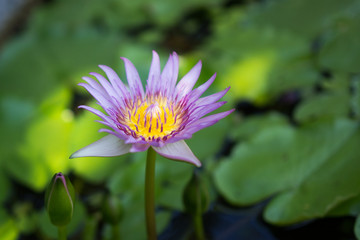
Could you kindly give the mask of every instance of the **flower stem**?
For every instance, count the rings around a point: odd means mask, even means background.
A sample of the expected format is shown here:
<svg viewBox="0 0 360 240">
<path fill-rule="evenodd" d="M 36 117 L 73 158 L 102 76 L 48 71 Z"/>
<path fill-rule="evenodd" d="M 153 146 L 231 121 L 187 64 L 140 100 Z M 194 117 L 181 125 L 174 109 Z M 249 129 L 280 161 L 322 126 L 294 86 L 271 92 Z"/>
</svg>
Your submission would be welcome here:
<svg viewBox="0 0 360 240">
<path fill-rule="evenodd" d="M 145 206 L 146 224 L 148 240 L 156 240 L 157 238 L 156 231 L 155 208 L 155 168 L 156 152 L 151 147 L 148 149 L 147 156 L 146 168 L 145 185 Z"/>
<path fill-rule="evenodd" d="M 58 226 L 58 240 L 65 240 L 67 239 L 67 235 L 66 226 Z"/>
<path fill-rule="evenodd" d="M 199 240 L 205 240 L 205 236 L 204 232 L 203 223 L 202 214 L 194 214 L 193 216 L 194 226 L 195 224 L 195 229 L 196 239 Z"/>
</svg>

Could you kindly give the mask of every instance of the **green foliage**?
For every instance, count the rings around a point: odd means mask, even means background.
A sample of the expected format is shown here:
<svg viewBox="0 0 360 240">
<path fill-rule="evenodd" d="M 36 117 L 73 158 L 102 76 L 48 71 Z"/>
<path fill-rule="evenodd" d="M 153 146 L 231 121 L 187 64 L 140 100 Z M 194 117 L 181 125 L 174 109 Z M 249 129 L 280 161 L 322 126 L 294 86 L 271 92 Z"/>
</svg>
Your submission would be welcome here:
<svg viewBox="0 0 360 240">
<path fill-rule="evenodd" d="M 220 15 L 215 27 L 216 34 L 207 47 L 208 56 L 212 61 L 213 66 L 221 71 L 220 79 L 217 83 L 223 87 L 232 86 L 232 97 L 248 99 L 258 104 L 263 105 L 272 100 L 279 94 L 288 89 L 296 88 L 298 89 L 307 88 L 315 82 L 317 78 L 314 66 L 311 63 L 308 42 L 304 39 L 275 28 L 270 25 L 251 27 L 242 27 L 242 22 L 246 19 L 243 14 L 244 9 L 236 9 L 227 15 Z M 218 56 L 215 58 L 210 56 Z"/>
<path fill-rule="evenodd" d="M 185 210 L 190 214 L 194 215 L 194 216 L 203 214 L 208 210 L 210 202 L 210 198 L 208 189 L 205 183 L 202 179 L 204 178 L 199 175 L 199 174 L 194 173 L 191 179 L 187 184 L 184 190 L 183 195 L 183 201 Z"/>
<path fill-rule="evenodd" d="M 3 239 L 6 240 L 13 240 L 17 239 L 17 237 L 19 233 L 19 231 L 14 221 L 9 219 L 5 222 L 1 223 L 0 228 L 0 233 Z"/>
<path fill-rule="evenodd" d="M 284 0 L 276 1 L 273 0 L 263 5 L 258 4 L 252 8 L 251 14 L 249 17 L 255 25 L 271 25 L 282 31 L 287 31 L 304 38 L 315 37 L 319 34 L 323 33 L 335 21 L 339 18 L 349 15 L 349 10 L 358 4 L 358 2 L 353 0 L 335 1 L 337 0 L 319 0 L 315 2 L 310 0 L 296 0 L 288 1 Z"/>
<path fill-rule="evenodd" d="M 247 141 L 236 146 L 231 156 L 220 164 L 215 173 L 215 182 L 220 192 L 231 202 L 238 205 L 247 205 L 264 199 L 272 195 L 277 194 L 265 210 L 265 218 L 272 223 L 281 224 L 291 223 L 325 215 L 339 204 L 360 194 L 360 189 L 356 181 L 360 180 L 356 171 L 358 150 L 353 148 L 359 143 L 358 124 L 349 120 L 339 119 L 334 121 L 321 121 L 309 124 L 303 127 L 296 129 L 288 124 L 284 124 L 270 127 L 254 133 Z"/>
<path fill-rule="evenodd" d="M 72 238 L 94 239 L 100 226 L 104 226 L 101 233 L 104 239 L 112 239 L 111 226 L 103 221 L 101 210 L 104 195 L 109 194 L 121 202 L 124 210 L 118 228 L 121 238 L 145 239 L 143 189 L 144 184 L 145 152 L 109 158 L 82 158 L 67 160 L 70 154 L 105 135 L 98 132 L 101 124 L 94 122 L 99 117 L 75 107 L 83 103 L 98 108 L 87 92 L 75 85 L 90 72 L 101 72 L 97 65 L 102 64 L 113 67 L 125 81 L 124 69 L 119 57 L 124 56 L 130 59 L 137 68 L 144 84 L 148 74 L 152 48 L 159 52 L 163 66 L 169 53 L 176 49 L 180 57 L 180 78 L 200 59 L 204 62 L 198 85 L 217 72 L 217 79 L 206 94 L 210 94 L 231 86 L 226 98 L 230 102 L 222 110 L 231 108 L 245 100 L 255 109 L 243 109 L 241 103 L 237 112 L 213 126 L 197 133 L 186 142 L 204 165 L 207 177 L 214 179 L 215 187 L 210 189 L 212 202 L 216 207 L 218 194 L 235 207 L 247 206 L 269 199 L 263 214 L 267 222 L 279 225 L 286 225 L 316 218 L 347 215 L 358 216 L 360 212 L 359 142 L 360 94 L 359 24 L 360 4 L 355 0 L 299 0 L 243 1 L 200 0 L 171 1 L 79 0 L 59 0 L 41 5 L 34 9 L 23 31 L 5 44 L 0 55 L 0 153 L 0 202 L 11 204 L 11 211 L 0 210 L 0 235 L 2 239 L 16 240 L 21 233 L 32 234 L 42 240 L 56 237 L 56 228 L 52 226 L 44 210 L 39 211 L 34 206 L 35 199 L 13 199 L 23 197 L 14 190 L 20 186 L 35 196 L 42 193 L 55 172 L 73 173 L 74 185 L 83 201 L 77 204 L 69 230 Z M 183 211 L 182 194 L 191 177 L 193 166 L 158 157 L 156 168 L 156 193 L 158 233 L 162 232 L 169 224 L 173 211 Z M 359 239 L 359 216 L 353 228 Z M 294 92 L 295 99 L 285 97 Z"/>
</svg>

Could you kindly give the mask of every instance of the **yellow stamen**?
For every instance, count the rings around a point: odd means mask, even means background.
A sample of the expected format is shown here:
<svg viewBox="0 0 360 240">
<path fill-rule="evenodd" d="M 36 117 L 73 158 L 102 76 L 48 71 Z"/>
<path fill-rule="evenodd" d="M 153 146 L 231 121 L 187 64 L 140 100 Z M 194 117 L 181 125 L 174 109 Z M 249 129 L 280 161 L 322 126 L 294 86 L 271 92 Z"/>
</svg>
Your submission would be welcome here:
<svg viewBox="0 0 360 240">
<path fill-rule="evenodd" d="M 135 133 L 136 137 L 140 137 L 146 140 L 156 140 L 159 138 L 161 139 L 171 134 L 179 128 L 181 122 L 178 115 L 179 110 L 176 106 L 171 107 L 166 98 L 160 97 L 154 97 L 156 98 L 146 99 L 143 101 L 138 101 L 131 109 L 127 109 L 126 112 L 125 117 L 121 119 L 123 124 L 127 126 Z"/>
</svg>

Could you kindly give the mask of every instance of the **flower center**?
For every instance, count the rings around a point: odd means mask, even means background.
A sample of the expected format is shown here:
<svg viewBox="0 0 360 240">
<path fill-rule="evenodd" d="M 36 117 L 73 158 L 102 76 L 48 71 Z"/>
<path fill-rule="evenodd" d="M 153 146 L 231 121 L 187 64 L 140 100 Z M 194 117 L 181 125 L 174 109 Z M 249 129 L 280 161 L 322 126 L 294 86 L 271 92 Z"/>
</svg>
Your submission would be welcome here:
<svg viewBox="0 0 360 240">
<path fill-rule="evenodd" d="M 154 98 L 148 98 L 143 101 L 139 100 L 135 103 L 133 107 L 127 109 L 127 114 L 124 114 L 122 121 L 129 129 L 124 132 L 133 135 L 133 137 L 138 138 L 139 137 L 147 141 L 156 141 L 165 140 L 177 133 L 181 124 L 181 113 L 179 107 L 173 105 L 168 102 L 166 98 L 158 97 Z"/>
</svg>

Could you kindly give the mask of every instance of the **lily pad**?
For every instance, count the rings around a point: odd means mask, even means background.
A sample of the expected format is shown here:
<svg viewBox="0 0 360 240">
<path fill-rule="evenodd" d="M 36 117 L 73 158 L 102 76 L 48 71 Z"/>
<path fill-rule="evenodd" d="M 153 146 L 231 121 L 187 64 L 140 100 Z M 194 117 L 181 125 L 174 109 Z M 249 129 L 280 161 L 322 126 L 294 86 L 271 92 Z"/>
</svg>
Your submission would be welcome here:
<svg viewBox="0 0 360 240">
<path fill-rule="evenodd" d="M 242 23 L 244 17 L 240 8 L 236 22 L 233 15 L 222 17 L 215 27 L 216 31 L 214 38 L 209 42 L 207 55 L 215 69 L 220 69 L 219 76 L 219 83 L 221 87 L 227 87 L 229 84 L 232 88 L 232 98 L 240 98 L 250 100 L 260 105 L 272 100 L 279 94 L 287 90 L 297 88 L 308 88 L 317 80 L 317 74 L 309 56 L 309 50 L 307 40 L 269 26 L 263 27 L 255 27 L 251 28 Z"/>
<path fill-rule="evenodd" d="M 4 222 L 1 222 L 0 227 L 0 234 L 2 239 L 5 240 L 16 240 L 18 237 L 19 231 L 17 227 L 15 222 L 12 220 L 10 219 Z"/>
<path fill-rule="evenodd" d="M 360 20 L 359 15 L 360 11 L 360 7 L 354 7 L 355 11 L 352 15 L 349 16 L 340 20 L 333 26 L 332 33 L 325 43 L 324 47 L 320 50 L 319 61 L 321 66 L 325 69 L 330 69 L 334 71 L 355 73 L 359 73 L 360 63 L 359 65 L 360 59 L 359 54 L 357 54 L 360 50 L 357 40 L 360 36 L 358 31 L 357 31 L 360 27 Z"/>
<path fill-rule="evenodd" d="M 344 201 L 358 194 L 360 190 L 356 183 L 357 175 L 353 174 L 353 170 L 356 165 L 355 156 L 360 154 L 355 146 L 359 144 L 357 123 L 344 119 L 321 121 L 312 123 L 297 129 L 289 125 L 278 126 L 269 128 L 254 134 L 248 141 L 238 144 L 230 157 L 221 163 L 215 173 L 215 182 L 218 190 L 231 204 L 242 205 L 249 205 L 275 195 L 265 211 L 265 218 L 270 222 L 277 224 L 288 224 L 312 218 L 325 216 L 329 211 Z M 335 183 L 340 187 L 334 189 Z"/>
<path fill-rule="evenodd" d="M 15 157 L 10 161 L 6 161 L 5 165 L 7 169 L 16 179 L 32 189 L 36 191 L 42 191 L 47 184 L 53 174 L 60 171 L 66 171 L 68 167 L 68 149 L 67 145 L 70 131 L 72 124 L 71 114 L 65 109 L 70 97 L 69 93 L 65 88 L 61 88 L 42 103 L 36 112 L 37 116 L 28 124 L 23 141 L 16 148 L 17 157 Z"/>
<path fill-rule="evenodd" d="M 249 12 L 249 16 L 250 22 L 257 24 L 255 25 L 269 26 L 269 25 L 281 30 L 291 32 L 299 36 L 310 38 L 314 37 L 320 33 L 336 19 L 340 16 L 349 14 L 347 10 L 351 8 L 355 5 L 356 1 L 352 0 L 336 1 L 338 0 L 319 0 L 315 2 L 310 0 L 295 0 L 289 1 L 282 0 L 278 1 L 269 1 L 264 4 L 255 4 Z"/>
</svg>

